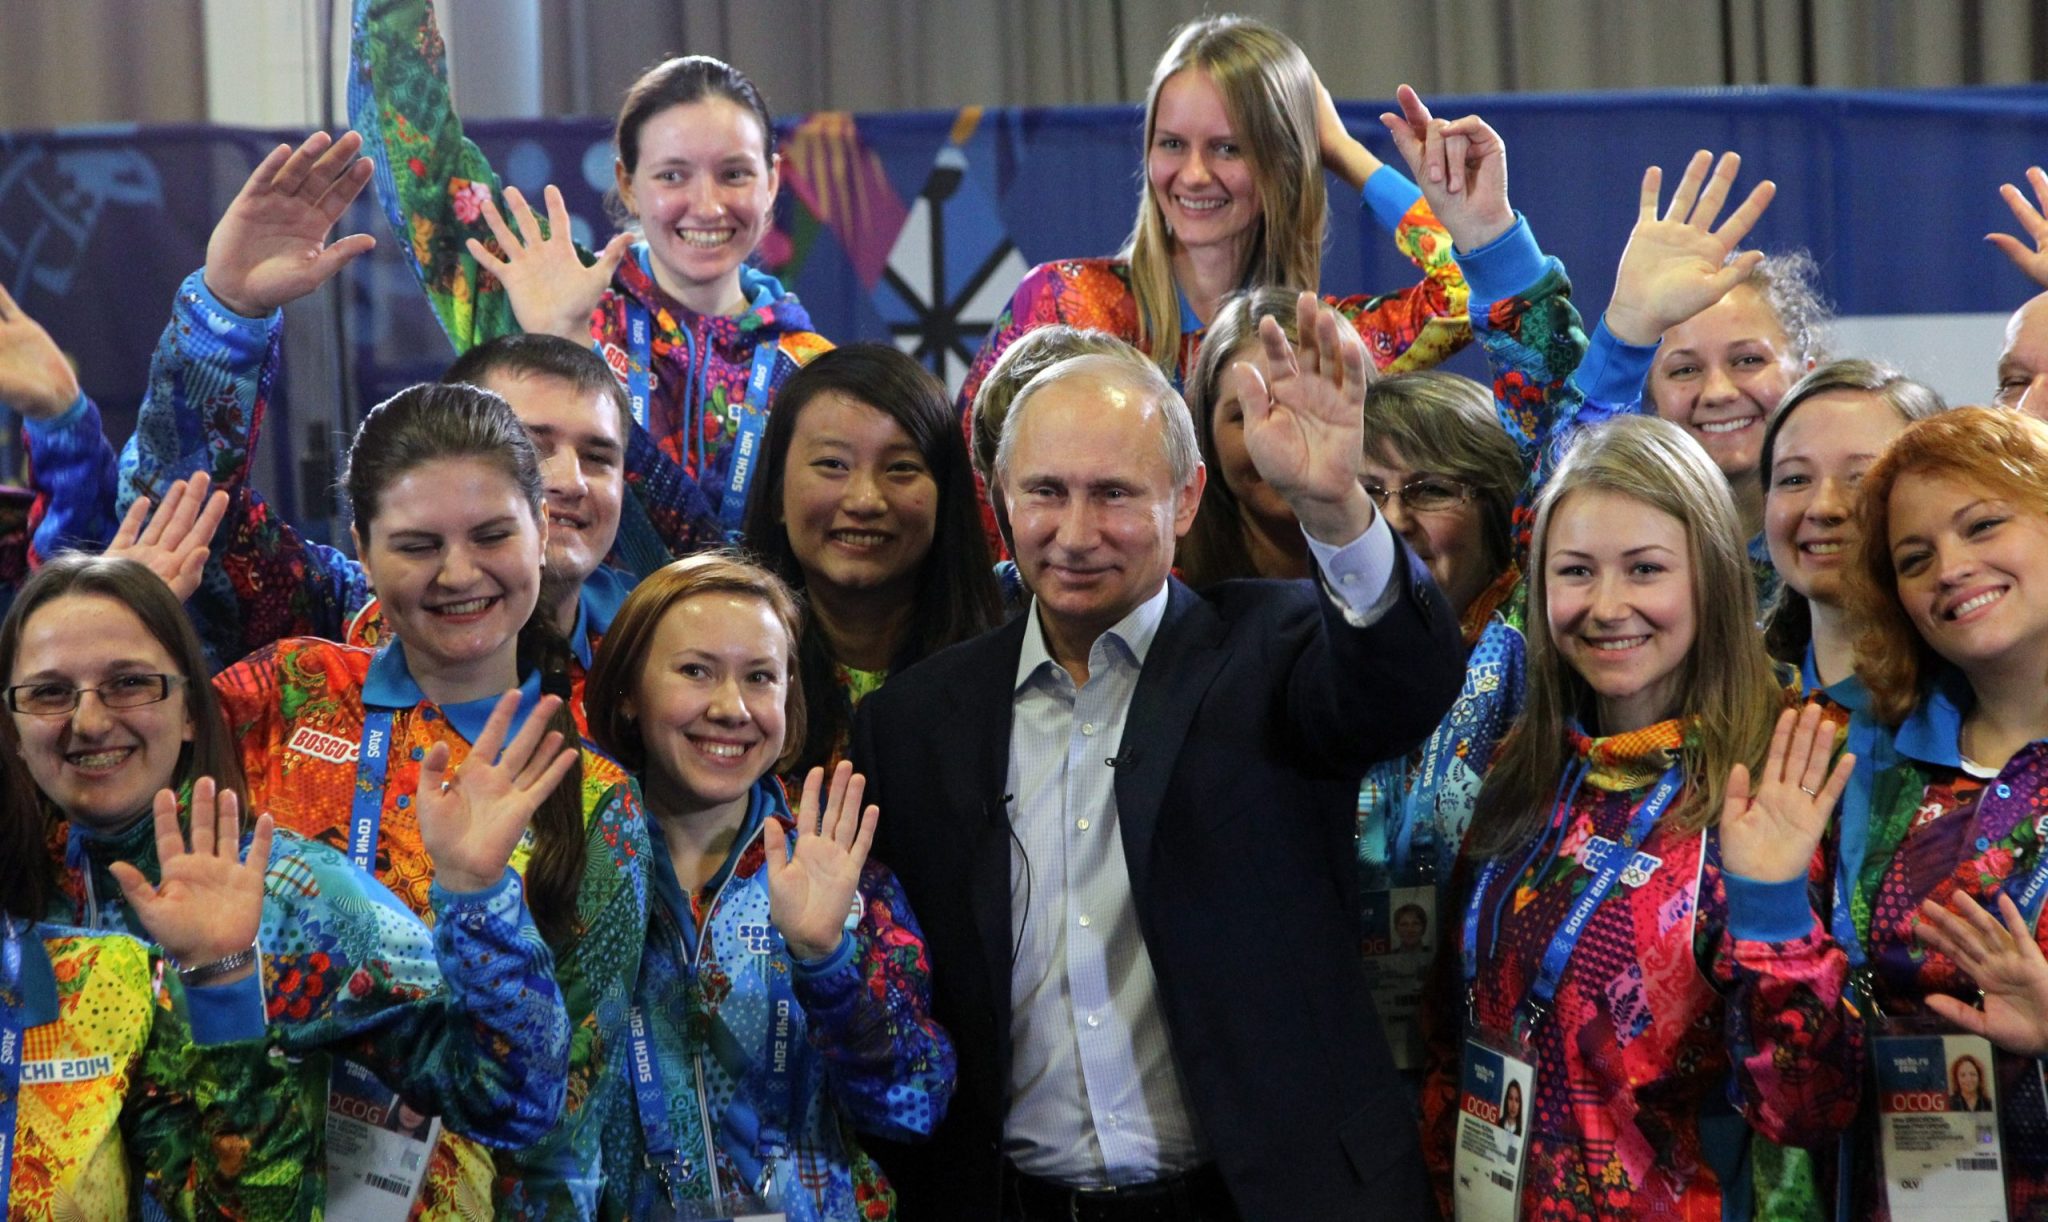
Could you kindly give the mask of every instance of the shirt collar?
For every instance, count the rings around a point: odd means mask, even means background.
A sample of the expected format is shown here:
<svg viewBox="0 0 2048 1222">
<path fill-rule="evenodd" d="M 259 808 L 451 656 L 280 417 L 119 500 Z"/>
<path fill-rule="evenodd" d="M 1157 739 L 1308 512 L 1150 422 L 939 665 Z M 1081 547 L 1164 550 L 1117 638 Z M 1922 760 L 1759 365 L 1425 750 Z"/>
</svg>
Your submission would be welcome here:
<svg viewBox="0 0 2048 1222">
<path fill-rule="evenodd" d="M 1104 633 L 1100 640 L 1112 640 L 1128 653 L 1135 668 L 1142 668 L 1163 618 L 1171 587 L 1170 581 L 1164 583 L 1156 594 L 1139 605 Z M 1021 690 L 1044 665 L 1058 665 L 1047 647 L 1039 617 L 1039 605 L 1034 597 L 1030 606 L 1013 690 Z"/>
<path fill-rule="evenodd" d="M 401 642 L 395 638 L 372 659 L 362 691 L 365 709 L 409 709 L 432 703 L 410 673 Z M 493 695 L 476 700 L 437 706 L 466 741 L 473 744 L 479 739 L 499 696 Z M 514 726 L 522 724 L 540 698 L 540 670 L 536 667 L 519 683 L 520 703 L 513 722 Z"/>
<path fill-rule="evenodd" d="M 1960 671 L 1949 668 L 1937 677 L 1924 700 L 1912 710 L 1901 724 L 1894 739 L 1897 750 L 1906 757 L 1948 768 L 1961 768 L 1960 732 L 1963 715 L 1974 702 L 1972 691 Z"/>
<path fill-rule="evenodd" d="M 593 663 L 592 638 L 601 638 L 608 630 L 634 585 L 633 579 L 627 574 L 609 565 L 601 565 L 583 582 L 578 599 L 576 620 L 569 641 L 572 652 L 587 674 Z"/>
</svg>

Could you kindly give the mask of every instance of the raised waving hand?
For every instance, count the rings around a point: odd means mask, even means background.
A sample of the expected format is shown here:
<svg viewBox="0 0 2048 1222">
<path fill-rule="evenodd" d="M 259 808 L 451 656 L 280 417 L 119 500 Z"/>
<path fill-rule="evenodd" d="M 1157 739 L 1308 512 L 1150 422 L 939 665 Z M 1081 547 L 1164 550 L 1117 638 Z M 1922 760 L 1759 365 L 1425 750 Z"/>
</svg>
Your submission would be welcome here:
<svg viewBox="0 0 2048 1222">
<path fill-rule="evenodd" d="M 1723 153 L 1717 162 L 1703 149 L 1692 156 L 1668 206 L 1659 212 L 1663 171 L 1658 166 L 1647 167 L 1642 180 L 1638 218 L 1623 253 L 1605 318 L 1610 331 L 1625 342 L 1638 345 L 1655 344 L 1665 331 L 1713 305 L 1753 273 L 1764 257 L 1754 250 L 1729 260 L 1775 197 L 1775 184 L 1768 180 L 1758 183 L 1726 219 L 1716 223 L 1733 190 L 1742 159 L 1734 152 Z"/>
<path fill-rule="evenodd" d="M 1941 994 L 1929 995 L 1927 1004 L 1938 1016 L 1964 1030 L 1986 1037 L 2002 1049 L 2036 1057 L 2048 1054 L 2048 964 L 2026 919 L 2010 896 L 2001 892 L 1998 899 L 2002 924 L 1971 896 L 1958 891 L 1953 897 L 1954 910 L 1930 900 L 1922 903 L 1917 931 L 1921 941 L 1952 959 L 1978 986 L 1983 995 L 1981 1008 Z"/>
<path fill-rule="evenodd" d="M 208 494 L 211 478 L 203 471 L 173 482 L 160 502 L 153 503 L 141 496 L 130 506 L 104 554 L 137 560 L 159 576 L 183 602 L 198 589 L 210 551 L 210 544 L 226 512 L 229 497 L 223 489 Z"/>
<path fill-rule="evenodd" d="M 2009 183 L 2001 186 L 2000 193 L 2026 236 L 2026 241 L 2003 233 L 1988 234 L 1986 240 L 1992 242 L 2017 266 L 2044 289 L 2048 289 L 2048 172 L 2038 165 L 2028 168 L 2025 178 L 2033 189 L 2035 201 L 2030 203 L 2018 187 Z"/>
<path fill-rule="evenodd" d="M 1437 218 L 1451 235 L 1458 250 L 1470 252 L 1491 243 L 1514 225 L 1514 214 L 1508 199 L 1506 145 L 1497 132 L 1476 115 L 1449 121 L 1434 117 L 1415 90 L 1404 84 L 1396 93 L 1403 113 L 1383 112 L 1380 118 Z"/>
<path fill-rule="evenodd" d="M 498 246 L 497 252 L 474 237 L 465 243 L 471 256 L 501 282 L 520 327 L 530 333 L 546 333 L 582 343 L 589 341 L 589 318 L 633 241 L 632 234 L 620 233 L 608 243 L 592 265 L 585 265 L 572 237 L 570 216 L 559 188 L 549 184 L 543 192 L 548 218 L 546 233 L 519 189 L 507 186 L 503 194 L 519 233 L 513 234 L 494 200 L 484 198 L 480 211 Z"/>
<path fill-rule="evenodd" d="M 1723 864 L 1733 874 L 1768 884 L 1804 878 L 1835 806 L 1853 772 L 1855 755 L 1844 753 L 1830 770 L 1836 725 L 1824 719 L 1820 705 L 1810 703 L 1802 710 L 1785 709 L 1778 720 L 1763 768 L 1754 785 L 1746 765 L 1738 764 L 1732 769 L 1719 825 Z"/>
<path fill-rule="evenodd" d="M 1357 461 L 1363 449 L 1363 406 L 1371 368 L 1362 339 L 1342 316 L 1305 291 L 1297 298 L 1298 346 L 1290 343 L 1274 318 L 1261 319 L 1259 350 L 1232 366 L 1237 392 L 1244 409 L 1244 442 L 1258 472 L 1287 502 L 1309 534 L 1321 541 L 1342 547 L 1359 537 L 1373 522 L 1372 503 L 1357 481 Z"/>
<path fill-rule="evenodd" d="M 836 949 L 848 918 L 879 817 L 877 806 L 861 806 L 866 780 L 843 759 L 834 770 L 824 804 L 819 804 L 823 770 L 814 766 L 806 778 L 799 810 L 808 822 L 816 811 L 816 831 L 797 836 L 792 852 L 780 823 L 771 817 L 762 830 L 772 920 L 796 958 L 816 961 Z"/>
<path fill-rule="evenodd" d="M 138 868 L 126 861 L 113 864 L 111 872 L 148 933 L 180 967 L 206 965 L 252 947 L 260 929 L 264 888 L 273 835 L 272 819 L 266 814 L 257 819 L 246 860 L 240 852 L 239 800 L 233 790 L 220 791 L 212 777 L 201 777 L 193 784 L 188 834 L 180 825 L 178 795 L 169 788 L 158 791 L 152 809 L 161 880 L 153 886 Z M 253 965 L 219 979 L 224 984 L 240 979 L 254 970 Z"/>
<path fill-rule="evenodd" d="M 563 702 L 556 696 L 542 696 L 508 744 L 507 733 L 521 700 L 516 689 L 502 695 L 463 764 L 451 770 L 448 744 L 436 743 L 422 760 L 415 806 L 422 842 L 434 863 L 436 881 L 448 891 L 479 892 L 499 882 L 514 850 L 539 807 L 575 764 L 578 752 L 563 745 L 563 734 L 545 728 Z"/>
<path fill-rule="evenodd" d="M 4 287 L 0 287 L 0 403 L 12 407 L 28 419 L 47 420 L 61 415 L 77 399 L 80 387 L 69 362 L 45 329 L 23 311 Z"/>
<path fill-rule="evenodd" d="M 373 164 L 360 156 L 362 137 L 350 131 L 337 140 L 316 131 L 296 148 L 279 144 L 253 171 L 214 229 L 207 246 L 204 282 L 223 305 L 243 316 L 260 317 L 317 289 L 353 259 L 373 249 L 376 241 L 369 234 L 354 234 L 328 243 L 328 234 L 371 178 Z"/>
</svg>

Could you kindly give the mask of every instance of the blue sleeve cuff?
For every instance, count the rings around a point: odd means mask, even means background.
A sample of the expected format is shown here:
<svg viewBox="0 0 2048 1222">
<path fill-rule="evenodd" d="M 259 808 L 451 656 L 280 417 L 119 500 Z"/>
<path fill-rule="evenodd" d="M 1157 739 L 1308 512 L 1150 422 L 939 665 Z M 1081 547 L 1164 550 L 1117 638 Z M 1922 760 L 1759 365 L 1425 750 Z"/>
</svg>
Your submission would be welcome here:
<svg viewBox="0 0 2048 1222">
<path fill-rule="evenodd" d="M 519 887 L 519 875 L 508 866 L 497 882 L 477 891 L 456 891 L 444 887 L 437 881 L 430 885 L 430 902 L 438 917 L 452 914 L 467 907 L 487 907 L 510 890 Z"/>
<path fill-rule="evenodd" d="M 854 958 L 855 940 L 850 932 L 844 932 L 835 948 L 821 959 L 809 960 L 797 958 L 792 954 L 792 963 L 795 977 L 804 980 L 816 980 L 833 974 L 844 968 Z"/>
<path fill-rule="evenodd" d="M 83 390 L 64 412 L 55 417 L 45 420 L 23 417 L 23 429 L 32 446 L 38 443 L 45 443 L 82 425 L 92 408 L 91 401 Z"/>
<path fill-rule="evenodd" d="M 1375 217 L 1381 226 L 1391 231 L 1396 228 L 1403 218 L 1422 197 L 1421 189 L 1393 166 L 1384 165 L 1369 176 L 1362 189 L 1362 206 Z"/>
<path fill-rule="evenodd" d="M 1609 329 L 1603 316 L 1590 337 L 1587 351 L 1573 377 L 1587 401 L 1599 406 L 1619 410 L 1632 410 L 1643 401 L 1646 381 L 1660 344 L 1636 345 L 1620 341 Z"/>
<path fill-rule="evenodd" d="M 1779 883 L 1762 882 L 1724 871 L 1723 877 L 1728 899 L 1730 931 L 1737 939 L 1776 943 L 1795 941 L 1815 931 L 1819 925 L 1808 895 L 1807 880 L 1803 877 Z"/>
<path fill-rule="evenodd" d="M 257 969 L 244 979 L 232 983 L 191 987 L 184 991 L 194 1044 L 205 1046 L 255 1040 L 264 1037 L 267 1024 L 262 985 L 262 963 L 259 955 Z"/>
<path fill-rule="evenodd" d="M 1480 317 L 1491 304 L 1534 287 L 1548 270 L 1548 260 L 1538 245 L 1525 218 L 1517 212 L 1514 225 L 1494 240 L 1470 252 L 1454 252 L 1455 258 L 1469 285 L 1470 314 Z"/>
</svg>

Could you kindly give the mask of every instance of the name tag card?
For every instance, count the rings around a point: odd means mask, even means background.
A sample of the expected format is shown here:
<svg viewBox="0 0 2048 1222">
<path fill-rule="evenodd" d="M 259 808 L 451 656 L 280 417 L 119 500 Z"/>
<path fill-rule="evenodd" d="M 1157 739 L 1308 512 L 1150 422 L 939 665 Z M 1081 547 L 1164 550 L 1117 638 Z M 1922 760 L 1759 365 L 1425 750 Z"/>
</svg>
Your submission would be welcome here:
<svg viewBox="0 0 2048 1222">
<path fill-rule="evenodd" d="M 1876 1076 L 1881 1161 L 1887 1202 L 1893 1222 L 2007 1222 L 2006 1198 L 1991 1045 L 1982 1037 L 1953 1034 L 1877 1035 L 1872 1042 Z"/>
<path fill-rule="evenodd" d="M 405 1222 L 423 1187 L 431 1152 L 441 1133 L 438 1118 L 416 1114 L 365 1068 L 352 1062 L 336 1060 L 331 1074 L 326 1126 L 327 1199 L 326 1216 L 331 1222 Z"/>
<path fill-rule="evenodd" d="M 1362 903 L 1361 946 L 1362 962 L 1368 986 L 1397 1069 L 1420 1070 L 1424 1061 L 1419 1019 L 1420 1002 L 1435 953 L 1438 934 L 1435 887 L 1423 886 L 1367 892 Z"/>
<path fill-rule="evenodd" d="M 1520 1185 L 1526 1156 L 1528 1119 L 1532 1111 L 1535 1069 L 1530 1061 L 1480 1040 L 1467 1040 L 1463 1054 L 1454 1168 L 1455 1213 L 1460 1222 L 1517 1222 L 1520 1198 Z"/>
</svg>

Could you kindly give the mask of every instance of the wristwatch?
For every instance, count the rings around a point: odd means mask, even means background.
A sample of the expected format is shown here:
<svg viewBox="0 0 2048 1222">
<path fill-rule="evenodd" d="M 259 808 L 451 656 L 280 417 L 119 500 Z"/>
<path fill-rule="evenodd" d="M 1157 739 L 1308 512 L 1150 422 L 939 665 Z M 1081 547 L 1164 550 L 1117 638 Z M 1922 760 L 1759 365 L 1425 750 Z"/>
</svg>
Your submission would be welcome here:
<svg viewBox="0 0 2048 1222">
<path fill-rule="evenodd" d="M 178 965 L 177 972 L 180 979 L 186 986 L 199 986 L 208 984 L 253 963 L 257 955 L 257 946 L 253 943 L 248 947 L 231 953 L 213 961 L 189 966 Z"/>
</svg>

